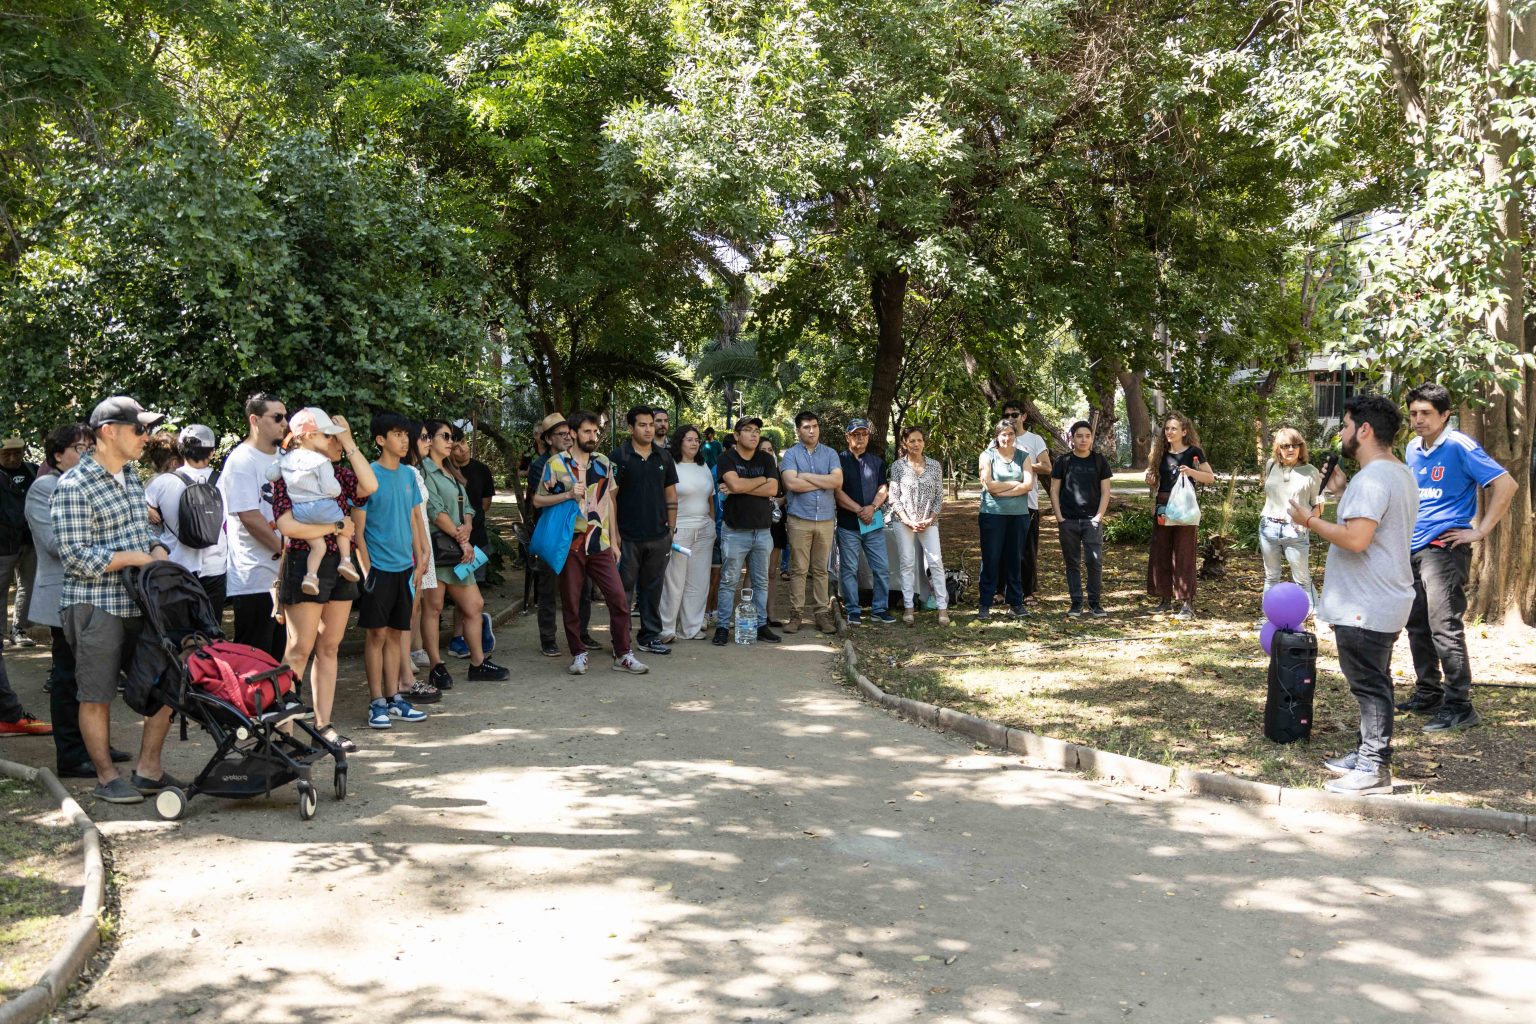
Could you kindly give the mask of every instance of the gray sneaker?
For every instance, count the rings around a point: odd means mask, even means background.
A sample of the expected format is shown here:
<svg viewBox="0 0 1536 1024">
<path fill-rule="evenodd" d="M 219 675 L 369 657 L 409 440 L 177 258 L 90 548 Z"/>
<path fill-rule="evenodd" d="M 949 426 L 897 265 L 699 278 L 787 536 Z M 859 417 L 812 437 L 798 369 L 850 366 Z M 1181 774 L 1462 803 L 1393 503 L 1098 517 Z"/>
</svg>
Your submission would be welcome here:
<svg viewBox="0 0 1536 1024">
<path fill-rule="evenodd" d="M 1341 756 L 1325 760 L 1323 764 L 1325 768 L 1337 775 L 1347 775 L 1356 770 L 1358 759 L 1358 751 L 1351 751 Z"/>
<path fill-rule="evenodd" d="M 1372 769 L 1356 768 L 1345 775 L 1325 785 L 1325 790 L 1332 793 L 1360 796 L 1369 795 L 1390 795 L 1394 786 L 1389 768 Z"/>
<path fill-rule="evenodd" d="M 91 793 L 94 797 L 108 803 L 119 804 L 134 804 L 142 802 L 144 798 L 143 794 L 126 780 L 119 776 L 108 783 L 96 785 Z"/>
<path fill-rule="evenodd" d="M 1442 707 L 1422 729 L 1427 733 L 1455 731 L 1480 725 L 1482 720 L 1479 714 L 1470 707 L 1460 711 Z"/>
</svg>

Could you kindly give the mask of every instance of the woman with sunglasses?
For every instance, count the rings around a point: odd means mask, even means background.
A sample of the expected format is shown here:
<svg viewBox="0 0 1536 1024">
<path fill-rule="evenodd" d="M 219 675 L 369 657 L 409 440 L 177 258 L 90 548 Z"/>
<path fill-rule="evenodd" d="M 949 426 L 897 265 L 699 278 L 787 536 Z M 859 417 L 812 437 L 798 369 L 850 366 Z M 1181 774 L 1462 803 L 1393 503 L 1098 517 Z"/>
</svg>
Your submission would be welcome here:
<svg viewBox="0 0 1536 1024">
<path fill-rule="evenodd" d="M 439 587 L 423 593 L 422 640 L 430 636 L 435 644 L 440 632 L 440 617 L 447 598 L 452 600 L 467 622 L 479 622 L 485 605 L 472 571 L 461 577 L 455 567 L 472 563 L 475 549 L 469 540 L 475 519 L 463 475 L 451 458 L 453 433 L 448 422 L 429 419 L 424 426 L 430 443 L 422 463 L 428 494 L 426 511 L 431 530 L 431 552 L 436 565 Z M 503 681 L 510 672 L 484 655 L 481 630 L 468 629 L 464 640 L 470 649 L 470 681 Z M 427 682 L 441 689 L 447 668 L 437 661 Z"/>
<path fill-rule="evenodd" d="M 1288 562 L 1292 579 L 1306 590 L 1311 605 L 1315 610 L 1317 597 L 1310 568 L 1310 531 L 1293 523 L 1288 511 L 1293 500 L 1310 507 L 1320 517 L 1324 507 L 1321 472 L 1308 461 L 1308 446 L 1302 434 L 1294 428 L 1284 427 L 1276 432 L 1271 458 L 1265 467 L 1264 478 L 1265 503 L 1261 512 L 1259 544 L 1265 570 L 1264 593 L 1281 582 Z"/>
</svg>

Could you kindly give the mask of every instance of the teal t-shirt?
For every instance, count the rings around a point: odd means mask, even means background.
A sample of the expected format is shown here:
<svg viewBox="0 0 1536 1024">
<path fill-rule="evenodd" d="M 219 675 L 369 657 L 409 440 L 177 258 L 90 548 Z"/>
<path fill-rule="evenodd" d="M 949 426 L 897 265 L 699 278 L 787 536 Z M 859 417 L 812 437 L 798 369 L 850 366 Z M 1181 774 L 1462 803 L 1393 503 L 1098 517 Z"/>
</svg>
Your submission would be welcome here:
<svg viewBox="0 0 1536 1024">
<path fill-rule="evenodd" d="M 1011 483 L 1021 481 L 1026 470 L 1026 453 L 1018 448 L 1013 449 L 1012 460 L 1005 460 L 996 448 L 989 448 L 982 453 L 982 460 L 989 462 L 991 479 L 999 483 Z M 996 497 L 983 487 L 980 509 L 982 513 L 1002 515 L 1026 515 L 1029 511 L 1029 496 L 1026 494 L 1003 498 Z"/>
<path fill-rule="evenodd" d="M 389 572 L 399 572 L 413 568 L 412 518 L 416 506 L 422 504 L 421 493 L 415 469 L 404 464 L 391 471 L 374 461 L 372 468 L 378 481 L 378 490 L 367 499 L 364 537 L 372 567 Z"/>
</svg>

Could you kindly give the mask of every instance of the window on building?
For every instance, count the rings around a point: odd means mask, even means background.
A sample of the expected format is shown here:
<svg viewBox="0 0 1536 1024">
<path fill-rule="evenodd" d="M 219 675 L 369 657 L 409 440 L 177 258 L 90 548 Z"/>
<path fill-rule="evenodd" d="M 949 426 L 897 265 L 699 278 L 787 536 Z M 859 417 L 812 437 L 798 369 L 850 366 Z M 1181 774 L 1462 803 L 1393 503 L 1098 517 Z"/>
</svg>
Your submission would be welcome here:
<svg viewBox="0 0 1536 1024">
<path fill-rule="evenodd" d="M 1332 373 L 1321 373 L 1314 375 L 1313 384 L 1315 415 L 1319 420 L 1342 419 L 1346 402 L 1356 394 L 1366 389 L 1363 374 L 1351 371 L 1337 371 Z"/>
</svg>

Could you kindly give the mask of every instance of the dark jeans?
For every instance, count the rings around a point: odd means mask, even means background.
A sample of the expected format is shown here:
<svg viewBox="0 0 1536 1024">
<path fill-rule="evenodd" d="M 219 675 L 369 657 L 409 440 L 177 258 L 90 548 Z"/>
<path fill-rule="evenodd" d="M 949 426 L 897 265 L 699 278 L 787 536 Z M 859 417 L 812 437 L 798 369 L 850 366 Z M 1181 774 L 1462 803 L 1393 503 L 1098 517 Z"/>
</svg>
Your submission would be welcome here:
<svg viewBox="0 0 1536 1024">
<path fill-rule="evenodd" d="M 556 647 L 556 613 L 561 591 L 559 577 L 543 559 L 535 558 L 537 568 L 535 576 L 538 629 L 542 648 Z M 583 636 L 589 635 L 592 601 L 592 587 L 588 585 L 582 588 L 579 604 L 579 626 Z"/>
<path fill-rule="evenodd" d="M 1038 592 L 1038 559 L 1040 536 L 1040 516 L 1038 510 L 1032 509 L 1022 542 L 1021 561 L 1021 587 L 1024 598 L 1029 598 Z"/>
<path fill-rule="evenodd" d="M 0 721 L 13 722 L 19 721 L 24 709 L 10 683 L 3 659 L 4 638 L 0 638 Z M 0 626 L 6 626 L 4 622 Z"/>
<path fill-rule="evenodd" d="M 1424 696 L 1442 700 L 1445 708 L 1458 711 L 1470 710 L 1471 674 L 1463 621 L 1467 605 L 1465 590 L 1471 559 L 1471 546 L 1464 545 L 1454 548 L 1427 547 L 1411 555 L 1416 597 L 1406 626 L 1417 681 L 1416 692 Z"/>
<path fill-rule="evenodd" d="M 1062 521 L 1058 528 L 1061 550 L 1064 558 L 1066 581 L 1073 606 L 1081 606 L 1084 598 L 1080 564 L 1086 562 L 1088 578 L 1087 595 L 1089 604 L 1097 606 L 1101 600 L 1103 545 L 1102 525 L 1095 525 L 1092 519 L 1070 519 Z"/>
<path fill-rule="evenodd" d="M 215 620 L 222 623 L 223 611 L 226 600 L 227 574 L 219 574 L 215 576 L 199 576 L 199 582 L 209 598 Z"/>
<path fill-rule="evenodd" d="M 998 591 L 1001 572 L 1005 599 L 1011 608 L 1019 608 L 1024 601 L 1020 574 L 1022 548 L 1031 515 L 1006 515 L 991 513 L 979 513 L 979 528 L 981 551 L 980 608 L 984 610 L 990 608 Z"/>
<path fill-rule="evenodd" d="M 641 625 L 636 638 L 638 643 L 645 644 L 654 641 L 661 631 L 660 603 L 672 541 L 670 534 L 646 540 L 623 539 L 623 554 L 620 564 L 621 577 L 626 594 L 638 607 Z"/>
<path fill-rule="evenodd" d="M 1357 749 L 1360 768 L 1383 768 L 1390 765 L 1394 715 L 1393 690 L 1390 668 L 1392 652 L 1397 635 L 1349 626 L 1335 626 L 1335 638 L 1341 670 L 1360 706 L 1359 744 Z"/>
<path fill-rule="evenodd" d="M 62 769 L 89 763 L 90 759 L 79 726 L 79 705 L 75 676 L 75 656 L 60 627 L 50 627 L 52 642 L 52 665 L 50 671 L 50 711 L 57 766 Z"/>
<path fill-rule="evenodd" d="M 267 590 L 254 594 L 238 595 L 231 599 L 234 615 L 234 642 L 248 645 L 267 652 L 275 659 L 282 661 L 286 644 L 286 630 L 272 617 L 273 607 L 271 598 Z"/>
</svg>

